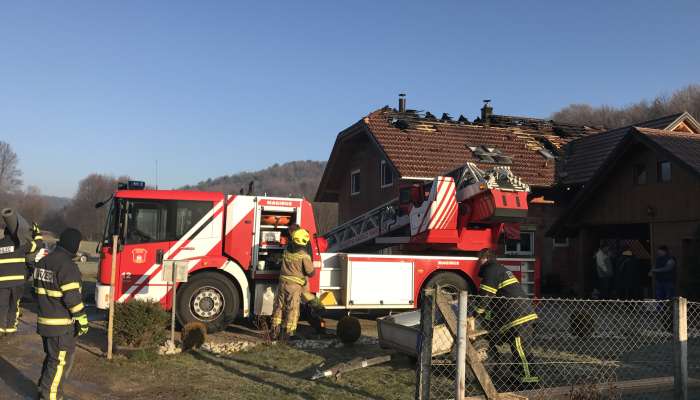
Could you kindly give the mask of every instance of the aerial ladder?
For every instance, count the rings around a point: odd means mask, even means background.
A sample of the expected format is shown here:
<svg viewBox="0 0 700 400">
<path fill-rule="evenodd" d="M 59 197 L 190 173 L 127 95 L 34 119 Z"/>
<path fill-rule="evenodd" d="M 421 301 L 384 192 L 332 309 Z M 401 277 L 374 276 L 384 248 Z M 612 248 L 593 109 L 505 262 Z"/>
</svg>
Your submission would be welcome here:
<svg viewBox="0 0 700 400">
<path fill-rule="evenodd" d="M 415 251 L 437 250 L 446 251 L 477 251 L 483 248 L 494 248 L 506 224 L 517 224 L 527 217 L 527 196 L 530 190 L 529 186 L 511 172 L 509 166 L 496 166 L 485 171 L 480 169 L 476 164 L 469 162 L 446 175 L 436 177 L 433 181 L 413 184 L 401 187 L 398 198 L 377 207 L 334 228 L 323 235 L 328 245 L 327 252 L 342 252 L 359 250 L 375 250 L 400 244 L 404 250 Z"/>
</svg>

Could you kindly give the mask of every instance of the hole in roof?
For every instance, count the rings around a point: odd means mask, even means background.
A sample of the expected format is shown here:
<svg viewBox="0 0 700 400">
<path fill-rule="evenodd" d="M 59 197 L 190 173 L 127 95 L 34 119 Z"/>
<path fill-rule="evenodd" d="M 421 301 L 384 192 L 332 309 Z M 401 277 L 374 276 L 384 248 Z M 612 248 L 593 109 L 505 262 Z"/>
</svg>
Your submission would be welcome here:
<svg viewBox="0 0 700 400">
<path fill-rule="evenodd" d="M 509 165 L 513 164 L 512 157 L 507 156 L 502 154 L 501 151 L 493 147 L 479 146 L 468 146 L 472 153 L 477 158 L 479 162 L 486 163 L 494 163 L 498 164 Z"/>
</svg>

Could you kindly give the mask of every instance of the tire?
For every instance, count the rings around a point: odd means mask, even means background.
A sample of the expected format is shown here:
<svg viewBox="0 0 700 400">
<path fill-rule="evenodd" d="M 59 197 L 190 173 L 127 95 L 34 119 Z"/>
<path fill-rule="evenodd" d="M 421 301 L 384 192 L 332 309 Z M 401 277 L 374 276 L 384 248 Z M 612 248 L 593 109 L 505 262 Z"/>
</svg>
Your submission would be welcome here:
<svg viewBox="0 0 700 400">
<path fill-rule="evenodd" d="M 227 325 L 234 321 L 238 315 L 240 307 L 240 294 L 233 284 L 220 274 L 212 272 L 205 272 L 192 277 L 190 281 L 180 287 L 177 293 L 177 308 L 176 312 L 180 325 L 184 326 L 192 322 L 202 322 L 207 328 L 207 332 L 212 333 L 225 329 Z"/>
<path fill-rule="evenodd" d="M 464 278 L 458 274 L 453 272 L 439 272 L 427 281 L 423 288 L 434 288 L 438 286 L 446 288 L 449 292 L 453 292 L 456 294 L 460 291 L 465 291 L 472 292 L 469 282 Z"/>
</svg>

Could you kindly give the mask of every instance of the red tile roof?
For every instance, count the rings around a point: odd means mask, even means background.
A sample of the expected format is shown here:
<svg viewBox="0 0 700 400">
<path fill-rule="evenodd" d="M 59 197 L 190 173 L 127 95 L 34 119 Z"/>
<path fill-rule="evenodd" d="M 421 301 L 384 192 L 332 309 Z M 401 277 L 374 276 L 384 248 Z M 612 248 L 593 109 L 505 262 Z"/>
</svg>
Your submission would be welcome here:
<svg viewBox="0 0 700 400">
<path fill-rule="evenodd" d="M 513 159 L 511 167 L 514 173 L 532 186 L 540 187 L 553 185 L 555 178 L 555 160 L 549 160 L 538 151 L 544 148 L 543 144 L 526 131 L 518 129 L 486 127 L 461 123 L 434 121 L 423 118 L 407 118 L 405 114 L 400 114 L 389 108 L 383 108 L 368 115 L 363 121 L 369 131 L 402 177 L 432 177 L 446 173 L 470 161 L 474 162 L 482 168 L 488 168 L 495 164 L 481 163 L 473 155 L 470 146 L 483 146 L 495 148 Z M 401 119 L 407 122 L 404 126 L 396 122 Z"/>
</svg>

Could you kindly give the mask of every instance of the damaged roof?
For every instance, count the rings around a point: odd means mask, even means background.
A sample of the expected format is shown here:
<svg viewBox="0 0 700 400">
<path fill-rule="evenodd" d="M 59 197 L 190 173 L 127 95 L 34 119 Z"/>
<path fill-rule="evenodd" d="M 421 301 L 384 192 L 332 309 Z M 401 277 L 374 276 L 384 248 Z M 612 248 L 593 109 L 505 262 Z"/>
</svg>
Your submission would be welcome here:
<svg viewBox="0 0 700 400">
<path fill-rule="evenodd" d="M 566 130 L 555 128 L 556 124 L 542 120 L 528 119 L 528 124 L 517 122 L 513 118 L 508 123 L 502 115 L 494 119 L 500 126 L 473 124 L 463 117 L 455 120 L 445 113 L 439 119 L 432 114 L 408 110 L 400 112 L 387 106 L 371 113 L 338 135 L 316 197 L 316 201 L 330 201 L 324 194 L 327 188 L 332 185 L 334 170 L 345 155 L 341 147 L 352 138 L 365 134 L 386 157 L 401 178 L 431 179 L 436 176 L 447 173 L 471 161 L 484 170 L 498 164 L 508 165 L 516 175 L 533 187 L 549 187 L 555 183 L 555 163 L 563 146 L 571 140 L 581 137 L 588 128 Z M 484 162 L 485 157 L 479 157 L 475 148 L 493 149 L 499 156 L 495 158 L 496 163 Z M 524 118 L 514 117 L 520 122 Z M 533 121 L 541 121 L 540 126 Z"/>
</svg>

